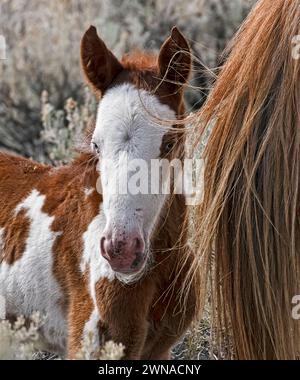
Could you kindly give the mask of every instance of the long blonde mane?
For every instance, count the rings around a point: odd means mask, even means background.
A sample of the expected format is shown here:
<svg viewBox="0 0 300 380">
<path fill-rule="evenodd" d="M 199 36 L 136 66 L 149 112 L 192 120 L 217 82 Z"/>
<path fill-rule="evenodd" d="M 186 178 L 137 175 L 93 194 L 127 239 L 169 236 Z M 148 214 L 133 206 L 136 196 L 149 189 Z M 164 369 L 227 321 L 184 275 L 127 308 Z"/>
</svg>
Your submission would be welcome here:
<svg viewBox="0 0 300 380">
<path fill-rule="evenodd" d="M 295 55 L 297 47 L 293 44 L 295 37 L 300 34 L 300 2 L 293 0 L 261 0 L 256 5 L 231 44 L 228 58 L 209 98 L 199 115 L 201 136 L 204 129 L 213 124 L 205 155 L 206 160 L 204 201 L 198 211 L 196 221 L 197 232 L 195 237 L 200 255 L 209 257 L 213 264 L 212 291 L 214 322 L 220 345 L 224 347 L 224 330 L 227 337 L 230 331 L 232 348 L 235 357 L 239 359 L 294 359 L 300 357 L 300 322 L 292 318 L 292 298 L 300 292 L 300 102 L 300 61 Z"/>
</svg>

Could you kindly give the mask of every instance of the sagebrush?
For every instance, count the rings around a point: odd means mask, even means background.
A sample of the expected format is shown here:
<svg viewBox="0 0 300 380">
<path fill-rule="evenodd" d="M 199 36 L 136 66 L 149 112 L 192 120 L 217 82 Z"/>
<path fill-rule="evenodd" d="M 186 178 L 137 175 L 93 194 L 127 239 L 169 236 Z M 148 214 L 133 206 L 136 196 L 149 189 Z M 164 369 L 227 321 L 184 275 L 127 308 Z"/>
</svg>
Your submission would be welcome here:
<svg viewBox="0 0 300 380">
<path fill-rule="evenodd" d="M 71 97 L 81 104 L 84 98 L 84 87 L 80 72 L 79 53 L 80 40 L 84 32 L 90 24 L 94 24 L 107 44 L 118 56 L 134 48 L 146 49 L 155 51 L 168 35 L 173 25 L 179 26 L 191 43 L 195 58 L 195 74 L 191 84 L 197 88 L 191 89 L 188 95 L 188 101 L 191 107 L 197 107 L 202 104 L 209 85 L 204 76 L 202 62 L 206 67 L 215 68 L 219 61 L 219 55 L 247 13 L 254 0 L 109 0 L 91 0 L 87 2 L 80 0 L 56 0 L 48 1 L 2 0 L 0 4 L 0 34 L 6 38 L 7 48 L 7 59 L 0 62 L 0 147 L 41 160 L 45 158 L 45 145 L 40 135 L 42 124 L 40 114 L 41 104 L 39 100 L 44 89 L 50 94 L 50 101 L 55 108 L 63 109 L 66 99 Z"/>
</svg>

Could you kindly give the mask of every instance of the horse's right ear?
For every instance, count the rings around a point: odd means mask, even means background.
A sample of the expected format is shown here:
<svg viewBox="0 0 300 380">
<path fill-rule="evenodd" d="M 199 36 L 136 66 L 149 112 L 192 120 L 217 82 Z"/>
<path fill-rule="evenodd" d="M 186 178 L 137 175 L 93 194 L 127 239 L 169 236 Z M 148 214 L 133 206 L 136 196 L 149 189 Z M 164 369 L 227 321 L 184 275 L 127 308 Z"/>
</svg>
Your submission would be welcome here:
<svg viewBox="0 0 300 380">
<path fill-rule="evenodd" d="M 81 61 L 84 74 L 88 83 L 96 94 L 100 96 L 109 86 L 115 78 L 123 69 L 121 64 L 113 54 L 106 46 L 104 42 L 100 39 L 94 26 L 91 26 L 85 33 L 81 42 Z"/>
</svg>

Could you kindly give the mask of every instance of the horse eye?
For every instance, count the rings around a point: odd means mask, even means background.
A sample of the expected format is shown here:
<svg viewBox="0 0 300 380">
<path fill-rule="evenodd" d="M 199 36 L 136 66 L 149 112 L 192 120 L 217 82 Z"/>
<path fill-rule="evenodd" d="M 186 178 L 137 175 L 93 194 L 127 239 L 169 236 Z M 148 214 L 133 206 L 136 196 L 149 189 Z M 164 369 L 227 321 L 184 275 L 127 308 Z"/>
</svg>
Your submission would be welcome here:
<svg viewBox="0 0 300 380">
<path fill-rule="evenodd" d="M 92 150 L 97 153 L 99 154 L 100 152 L 100 148 L 98 144 L 94 142 L 90 143 L 92 144 Z"/>
<path fill-rule="evenodd" d="M 174 144 L 173 142 L 169 142 L 165 144 L 164 147 L 164 151 L 168 153 L 173 149 L 174 145 Z"/>
</svg>

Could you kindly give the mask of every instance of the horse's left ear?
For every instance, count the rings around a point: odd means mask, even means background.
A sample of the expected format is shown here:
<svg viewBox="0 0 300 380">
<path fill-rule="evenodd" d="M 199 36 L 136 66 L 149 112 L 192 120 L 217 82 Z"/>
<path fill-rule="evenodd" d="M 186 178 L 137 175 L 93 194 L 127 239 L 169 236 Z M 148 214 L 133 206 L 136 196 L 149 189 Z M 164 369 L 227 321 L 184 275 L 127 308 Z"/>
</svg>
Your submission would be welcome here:
<svg viewBox="0 0 300 380">
<path fill-rule="evenodd" d="M 171 36 L 166 40 L 161 48 L 159 55 L 158 62 L 161 78 L 177 87 L 181 88 L 188 80 L 191 70 L 192 63 L 190 46 L 186 39 L 177 27 L 173 27 L 171 32 Z"/>
<path fill-rule="evenodd" d="M 109 49 L 106 46 L 102 39 L 98 35 L 95 27 L 91 26 L 85 33 L 81 42 L 81 61 L 83 70 L 88 83 L 96 93 L 97 95 L 101 95 L 106 90 L 116 77 L 123 69 L 122 65 Z"/>
</svg>

